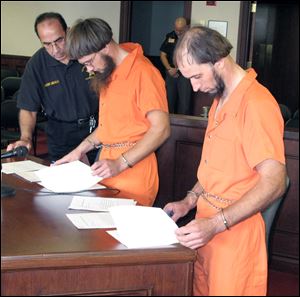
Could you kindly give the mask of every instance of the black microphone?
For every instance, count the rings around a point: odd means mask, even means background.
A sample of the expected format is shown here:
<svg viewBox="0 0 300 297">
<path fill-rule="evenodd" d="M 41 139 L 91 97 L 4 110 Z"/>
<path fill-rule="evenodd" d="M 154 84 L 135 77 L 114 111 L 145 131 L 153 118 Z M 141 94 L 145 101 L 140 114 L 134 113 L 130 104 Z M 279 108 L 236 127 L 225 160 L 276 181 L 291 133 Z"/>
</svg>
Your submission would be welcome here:
<svg viewBox="0 0 300 297">
<path fill-rule="evenodd" d="M 23 146 L 19 146 L 12 150 L 4 153 L 2 154 L 1 155 L 1 159 L 5 158 L 16 157 L 25 157 L 28 153 L 28 151 L 27 147 Z"/>
</svg>

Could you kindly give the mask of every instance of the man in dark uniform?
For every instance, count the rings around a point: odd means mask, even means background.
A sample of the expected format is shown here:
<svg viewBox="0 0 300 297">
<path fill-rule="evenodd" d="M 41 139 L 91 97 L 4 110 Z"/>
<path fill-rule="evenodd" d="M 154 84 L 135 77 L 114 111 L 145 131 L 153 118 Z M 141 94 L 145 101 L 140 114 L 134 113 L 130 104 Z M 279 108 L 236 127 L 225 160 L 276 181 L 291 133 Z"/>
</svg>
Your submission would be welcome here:
<svg viewBox="0 0 300 297">
<path fill-rule="evenodd" d="M 160 58 L 166 70 L 166 79 L 165 77 L 167 93 L 169 110 L 170 113 L 175 113 L 184 114 L 188 115 L 191 114 L 191 98 L 192 90 L 191 85 L 189 80 L 182 76 L 178 69 L 174 66 L 173 59 L 173 54 L 177 41 L 181 34 L 185 31 L 187 26 L 185 17 L 180 17 L 175 20 L 174 31 L 167 34 L 165 39 L 160 48 Z"/>
<path fill-rule="evenodd" d="M 91 91 L 89 85 L 91 77 L 77 61 L 69 59 L 65 52 L 65 43 L 67 27 L 66 22 L 60 14 L 51 12 L 39 15 L 35 22 L 35 31 L 41 42 L 43 47 L 36 52 L 28 62 L 24 73 L 22 77 L 22 81 L 18 97 L 18 101 L 17 105 L 20 110 L 19 121 L 21 132 L 20 140 L 8 146 L 6 150 L 11 150 L 18 146 L 25 146 L 30 150 L 32 147 L 32 136 L 36 123 L 37 113 L 42 107 L 48 119 L 46 131 L 47 135 L 49 159 L 54 161 L 59 159 L 71 151 L 89 135 L 96 127 L 98 116 L 98 99 L 95 93 Z M 95 160 L 96 153 L 94 150 L 89 157 L 90 163 Z"/>
</svg>

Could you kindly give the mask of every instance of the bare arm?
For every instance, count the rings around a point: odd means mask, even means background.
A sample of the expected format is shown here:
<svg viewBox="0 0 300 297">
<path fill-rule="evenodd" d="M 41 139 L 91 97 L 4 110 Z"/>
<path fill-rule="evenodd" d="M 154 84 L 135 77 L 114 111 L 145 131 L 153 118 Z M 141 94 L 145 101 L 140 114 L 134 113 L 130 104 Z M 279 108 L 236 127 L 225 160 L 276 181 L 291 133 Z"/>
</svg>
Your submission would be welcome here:
<svg viewBox="0 0 300 297">
<path fill-rule="evenodd" d="M 241 199 L 225 210 L 224 209 L 224 214 L 229 224 L 229 226 L 234 225 L 256 213 L 262 211 L 278 198 L 283 195 L 286 189 L 286 167 L 282 164 L 277 161 L 269 159 L 264 161 L 259 164 L 256 168 L 260 176 L 259 180 L 255 187 L 245 194 Z"/>
<path fill-rule="evenodd" d="M 269 159 L 262 162 L 256 167 L 256 169 L 260 177 L 256 185 L 235 203 L 231 205 L 224 210 L 224 215 L 230 227 L 265 209 L 269 205 L 283 194 L 286 188 L 286 167 L 277 161 Z M 221 212 L 210 218 L 198 219 L 192 221 L 184 227 L 180 228 L 176 231 L 179 241 L 186 246 L 194 249 L 204 245 L 218 233 L 223 232 L 226 228 L 223 222 Z"/>
<path fill-rule="evenodd" d="M 129 163 L 129 164 L 133 165 L 140 161 L 153 152 L 169 137 L 170 133 L 170 128 L 169 117 L 168 113 L 158 110 L 154 110 L 147 113 L 147 118 L 151 124 L 149 129 L 142 139 L 137 142 L 138 143 L 125 153 L 123 155 Z M 93 164 L 91 168 L 94 170 L 94 174 L 101 176 L 105 178 L 114 176 L 118 174 L 124 170 L 128 168 L 121 155 L 118 159 L 114 160 L 101 160 Z"/>
<path fill-rule="evenodd" d="M 20 129 L 21 133 L 20 140 L 8 145 L 7 150 L 11 150 L 19 146 L 26 146 L 29 151 L 32 147 L 32 136 L 36 123 L 37 112 L 33 112 L 21 109 L 19 115 L 19 121 Z"/>
<path fill-rule="evenodd" d="M 168 73 L 172 76 L 176 77 L 177 75 L 177 69 L 173 67 L 171 67 L 169 63 L 167 58 L 167 54 L 163 52 L 160 52 L 160 57 L 161 61 L 165 68 Z"/>
<path fill-rule="evenodd" d="M 169 115 L 162 111 L 158 110 L 154 110 L 147 113 L 147 118 L 151 124 L 150 128 L 141 140 L 137 142 L 135 146 L 124 154 L 131 164 L 134 164 L 145 158 L 148 155 L 153 152 L 170 136 L 170 132 Z"/>
<path fill-rule="evenodd" d="M 169 214 L 169 215 L 175 222 L 180 218 L 184 216 L 191 210 L 197 206 L 197 202 L 199 198 L 199 194 L 202 192 L 202 188 L 198 180 L 197 182 L 194 186 L 190 192 L 189 190 L 185 198 L 179 201 L 171 202 L 165 205 L 164 210 L 165 212 Z"/>
<path fill-rule="evenodd" d="M 59 165 L 65 163 L 71 162 L 77 160 L 85 160 L 86 156 L 86 153 L 95 148 L 96 148 L 96 146 L 100 144 L 99 140 L 97 138 L 97 133 L 98 127 L 87 137 L 72 151 L 71 152 L 55 162 L 54 165 Z"/>
</svg>

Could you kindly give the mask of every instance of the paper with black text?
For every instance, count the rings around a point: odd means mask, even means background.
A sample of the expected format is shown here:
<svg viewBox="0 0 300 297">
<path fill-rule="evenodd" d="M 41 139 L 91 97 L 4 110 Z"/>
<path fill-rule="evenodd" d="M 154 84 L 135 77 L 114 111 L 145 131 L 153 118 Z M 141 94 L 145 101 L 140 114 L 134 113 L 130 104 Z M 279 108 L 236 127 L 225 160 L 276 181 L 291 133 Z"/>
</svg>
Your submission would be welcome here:
<svg viewBox="0 0 300 297">
<path fill-rule="evenodd" d="M 136 205 L 136 201 L 135 201 L 131 199 L 122 198 L 118 198 L 96 197 L 74 196 L 69 207 L 69 209 L 85 210 L 96 211 L 108 211 L 110 207 L 116 206 L 119 205 Z"/>
<path fill-rule="evenodd" d="M 79 161 L 72 161 L 74 162 L 66 163 L 61 165 L 53 166 L 48 167 L 35 172 L 36 174 L 41 180 L 40 184 L 49 190 L 60 193 L 71 192 L 77 192 L 89 189 L 89 188 L 97 183 L 102 180 L 102 177 L 94 176 L 93 177 L 91 167 Z"/>
<path fill-rule="evenodd" d="M 141 206 L 116 206 L 108 208 L 117 229 L 117 233 L 121 243 L 130 248 L 139 248 L 156 247 L 170 245 L 178 242 L 175 233 L 175 231 L 178 227 L 174 221 L 160 208 Z"/>
<path fill-rule="evenodd" d="M 39 170 L 43 168 L 44 168 L 48 167 L 44 165 L 33 161 L 31 160 L 22 160 L 24 161 L 19 161 L 4 163 L 2 165 L 2 172 L 8 174 L 10 174 L 22 172 L 27 172 Z"/>
</svg>

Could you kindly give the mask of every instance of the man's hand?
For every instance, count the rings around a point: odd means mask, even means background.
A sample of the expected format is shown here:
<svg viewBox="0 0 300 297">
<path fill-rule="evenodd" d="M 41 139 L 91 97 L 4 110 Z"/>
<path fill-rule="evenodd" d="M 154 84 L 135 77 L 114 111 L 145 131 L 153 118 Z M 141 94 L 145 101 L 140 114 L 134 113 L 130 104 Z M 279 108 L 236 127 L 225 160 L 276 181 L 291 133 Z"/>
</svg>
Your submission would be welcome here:
<svg viewBox="0 0 300 297">
<path fill-rule="evenodd" d="M 23 146 L 27 147 L 27 148 L 29 152 L 32 148 L 32 141 L 30 140 L 19 140 L 15 142 L 8 145 L 6 151 L 10 151 L 18 147 Z"/>
<path fill-rule="evenodd" d="M 168 74 L 173 77 L 176 78 L 179 76 L 177 70 L 177 68 L 171 68 L 168 70 Z"/>
<path fill-rule="evenodd" d="M 178 228 L 175 232 L 180 243 L 185 246 L 192 249 L 196 249 L 203 246 L 209 242 L 218 232 L 219 234 L 218 227 L 220 224 L 220 215 L 215 216 L 210 218 L 205 218 L 197 219 L 193 220 L 185 226 Z"/>
</svg>

